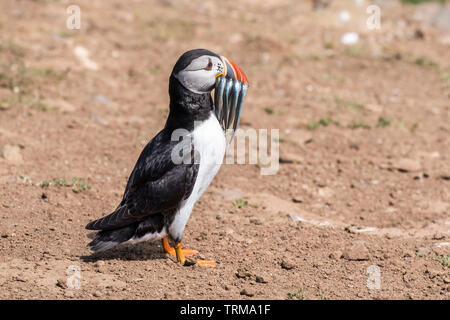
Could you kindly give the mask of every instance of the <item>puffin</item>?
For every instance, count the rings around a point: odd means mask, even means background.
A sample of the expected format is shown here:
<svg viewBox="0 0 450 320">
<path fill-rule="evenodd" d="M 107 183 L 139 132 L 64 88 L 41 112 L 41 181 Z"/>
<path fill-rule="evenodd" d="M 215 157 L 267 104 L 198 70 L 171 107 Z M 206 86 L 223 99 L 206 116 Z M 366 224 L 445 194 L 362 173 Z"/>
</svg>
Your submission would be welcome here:
<svg viewBox="0 0 450 320">
<path fill-rule="evenodd" d="M 181 265 L 217 266 L 215 261 L 195 260 L 189 257 L 199 253 L 195 250 L 183 249 L 182 244 L 184 230 L 196 203 L 208 187 L 220 168 L 226 151 L 228 136 L 232 139 L 237 129 L 248 84 L 248 80 L 244 72 L 234 63 L 225 57 L 204 49 L 195 49 L 183 53 L 174 65 L 169 81 L 170 110 L 164 128 L 149 141 L 142 151 L 130 175 L 121 201 L 113 212 L 86 225 L 86 229 L 98 231 L 88 246 L 94 253 L 108 250 L 122 243 L 134 243 L 161 240 L 163 250 L 176 258 Z M 214 101 L 212 95 L 214 89 Z"/>
</svg>

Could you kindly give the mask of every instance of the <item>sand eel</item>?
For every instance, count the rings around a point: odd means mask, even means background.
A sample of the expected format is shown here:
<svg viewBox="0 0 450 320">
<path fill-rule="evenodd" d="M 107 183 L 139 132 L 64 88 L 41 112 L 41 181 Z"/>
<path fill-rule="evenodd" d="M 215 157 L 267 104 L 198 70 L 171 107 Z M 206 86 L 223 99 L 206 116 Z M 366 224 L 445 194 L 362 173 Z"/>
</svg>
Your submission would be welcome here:
<svg viewBox="0 0 450 320">
<path fill-rule="evenodd" d="M 134 243 L 149 240 L 162 240 L 164 251 L 176 257 L 181 264 L 187 265 L 187 256 L 194 255 L 198 251 L 182 249 L 181 243 L 184 230 L 195 204 L 207 188 L 221 166 L 227 145 L 226 131 L 231 131 L 231 138 L 238 126 L 244 99 L 248 84 L 246 76 L 238 66 L 226 58 L 204 49 L 196 49 L 184 53 L 175 64 L 169 82 L 170 110 L 165 126 L 144 148 L 129 178 L 122 200 L 113 213 L 89 223 L 86 228 L 90 230 L 100 230 L 89 244 L 90 249 L 96 252 L 110 249 L 121 243 Z M 200 266 L 216 266 L 214 261 L 196 260 Z M 214 103 L 210 94 L 215 88 Z M 170 246 L 169 239 L 175 243 L 174 249 Z"/>
</svg>

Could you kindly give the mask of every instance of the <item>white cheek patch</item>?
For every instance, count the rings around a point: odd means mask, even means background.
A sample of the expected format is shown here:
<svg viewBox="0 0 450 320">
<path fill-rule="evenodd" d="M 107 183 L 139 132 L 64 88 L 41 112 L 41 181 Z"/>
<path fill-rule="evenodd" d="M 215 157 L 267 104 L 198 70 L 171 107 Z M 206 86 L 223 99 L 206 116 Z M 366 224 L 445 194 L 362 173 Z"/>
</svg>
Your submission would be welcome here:
<svg viewBox="0 0 450 320">
<path fill-rule="evenodd" d="M 186 70 L 181 71 L 177 74 L 175 76 L 185 88 L 191 91 L 199 94 L 207 92 L 214 86 L 215 82 L 215 73 L 207 70 L 203 70 L 189 71 L 184 71 Z"/>
<path fill-rule="evenodd" d="M 174 75 L 180 82 L 185 88 L 195 93 L 200 94 L 205 93 L 211 91 L 215 84 L 216 78 L 217 70 L 223 70 L 222 62 L 219 58 L 212 56 L 202 56 L 196 59 L 195 59 L 184 69 Z M 211 60 L 213 64 L 212 70 L 206 70 L 205 68 Z"/>
</svg>

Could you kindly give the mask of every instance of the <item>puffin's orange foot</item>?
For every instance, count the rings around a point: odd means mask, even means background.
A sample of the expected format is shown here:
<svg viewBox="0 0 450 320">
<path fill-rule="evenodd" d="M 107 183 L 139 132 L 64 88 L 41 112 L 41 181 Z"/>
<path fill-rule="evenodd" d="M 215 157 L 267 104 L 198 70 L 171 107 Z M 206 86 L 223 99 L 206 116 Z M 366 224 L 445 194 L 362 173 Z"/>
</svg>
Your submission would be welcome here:
<svg viewBox="0 0 450 320">
<path fill-rule="evenodd" d="M 201 260 L 187 259 L 185 258 L 194 255 L 199 252 L 195 250 L 186 249 L 182 249 L 181 243 L 176 244 L 175 248 L 170 247 L 168 240 L 165 236 L 162 240 L 164 251 L 169 254 L 177 258 L 178 262 L 185 266 L 189 266 L 193 265 L 197 263 L 199 266 L 206 267 L 215 267 L 216 263 L 213 261 Z"/>
<path fill-rule="evenodd" d="M 198 254 L 198 251 L 189 249 L 181 249 L 182 252 L 184 256 L 189 257 Z M 165 252 L 171 255 L 171 256 L 176 257 L 176 250 L 174 248 L 170 248 Z"/>
<path fill-rule="evenodd" d="M 175 249 L 171 247 L 170 246 L 167 238 L 165 237 L 162 239 L 164 251 L 169 254 L 173 256 L 173 257 L 177 257 L 177 254 Z M 192 256 L 199 253 L 195 250 L 186 249 L 181 249 L 183 255 L 186 256 Z"/>
<path fill-rule="evenodd" d="M 196 259 L 189 258 L 185 258 L 185 260 L 183 264 L 183 266 L 191 266 L 197 264 L 202 267 L 212 267 L 212 268 L 216 267 L 216 262 L 212 261 Z"/>
<path fill-rule="evenodd" d="M 197 262 L 198 265 L 202 267 L 214 267 L 212 268 L 216 267 L 216 262 L 207 260 L 202 260 L 198 259 Z"/>
</svg>

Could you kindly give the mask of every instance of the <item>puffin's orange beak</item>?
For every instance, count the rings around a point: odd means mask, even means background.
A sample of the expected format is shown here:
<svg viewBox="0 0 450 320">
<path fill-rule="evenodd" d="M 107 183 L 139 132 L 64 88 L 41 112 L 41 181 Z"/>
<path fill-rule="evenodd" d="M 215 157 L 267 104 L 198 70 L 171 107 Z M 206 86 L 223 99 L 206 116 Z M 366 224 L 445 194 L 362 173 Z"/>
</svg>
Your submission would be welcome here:
<svg viewBox="0 0 450 320">
<path fill-rule="evenodd" d="M 245 74 L 237 65 L 227 58 L 223 56 L 221 56 L 221 58 L 224 64 L 225 68 L 224 72 L 223 74 L 219 74 L 218 76 L 223 75 L 230 78 L 234 79 L 247 85 L 248 85 L 248 80 Z"/>
</svg>

